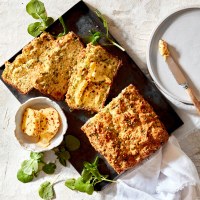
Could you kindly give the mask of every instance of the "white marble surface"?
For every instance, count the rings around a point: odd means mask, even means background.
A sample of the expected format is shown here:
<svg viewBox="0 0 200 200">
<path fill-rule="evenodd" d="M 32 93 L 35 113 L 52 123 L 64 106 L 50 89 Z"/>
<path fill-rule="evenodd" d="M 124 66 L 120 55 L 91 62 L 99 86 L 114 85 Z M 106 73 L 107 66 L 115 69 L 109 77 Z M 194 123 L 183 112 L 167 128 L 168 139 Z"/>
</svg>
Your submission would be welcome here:
<svg viewBox="0 0 200 200">
<path fill-rule="evenodd" d="M 106 0 L 102 1 L 98 0 L 84 0 L 91 8 L 98 8 L 107 18 L 109 22 L 110 31 L 118 41 L 127 51 L 145 73 L 147 73 L 146 62 L 145 58 L 148 41 L 151 32 L 161 19 L 176 10 L 188 6 L 200 6 L 200 0 L 143 0 Z M 20 183 L 16 178 L 16 174 L 21 162 L 28 157 L 29 153 L 21 148 L 15 140 L 13 132 L 14 128 L 14 118 L 16 110 L 20 104 L 17 99 L 13 96 L 3 83 L 0 80 L 0 137 L 0 199 L 4 200 L 8 200 L 12 199 L 17 200 L 33 200 L 40 199 L 37 192 L 39 184 L 45 180 L 52 180 L 56 176 L 46 176 L 42 174 L 33 182 L 26 184 Z M 33 21 L 31 17 L 26 13 L 25 8 L 28 1 L 22 0 L 0 0 L 0 65 L 1 65 L 33 38 L 27 32 L 27 25 Z M 200 175 L 200 118 L 196 113 L 193 107 L 184 105 L 173 101 L 171 104 L 185 123 L 182 127 L 175 131 L 174 134 L 178 139 L 182 148 L 192 160 L 195 164 Z M 91 196 L 71 191 L 64 186 L 63 181 L 55 185 L 56 199 L 60 200 L 65 199 L 110 199 L 112 195 L 109 195 L 104 192 L 95 193 Z M 56 19 L 77 2 L 77 0 L 42 0 L 45 4 L 48 14 Z M 63 180 L 67 177 L 77 177 L 78 174 L 69 163 L 66 168 L 59 165 L 55 173 L 60 175 L 59 180 Z M 112 191 L 112 185 L 106 191 Z M 50 158 L 54 159 L 54 155 L 50 155 Z"/>
</svg>

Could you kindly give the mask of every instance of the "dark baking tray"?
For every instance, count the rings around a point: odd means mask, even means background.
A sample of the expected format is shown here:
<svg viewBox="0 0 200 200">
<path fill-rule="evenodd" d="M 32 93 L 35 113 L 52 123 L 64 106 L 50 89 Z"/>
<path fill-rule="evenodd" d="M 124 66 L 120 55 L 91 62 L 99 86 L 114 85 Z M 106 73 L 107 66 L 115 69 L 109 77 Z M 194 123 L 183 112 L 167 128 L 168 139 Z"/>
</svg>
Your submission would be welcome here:
<svg viewBox="0 0 200 200">
<path fill-rule="evenodd" d="M 143 96 L 152 106 L 162 122 L 165 126 L 169 134 L 182 125 L 183 123 L 179 117 L 172 108 L 169 104 L 165 98 L 153 83 L 144 75 L 140 69 L 127 53 L 122 51 L 115 47 L 110 47 L 106 49 L 121 59 L 122 59 L 123 65 L 119 70 L 114 80 L 110 93 L 106 102 L 107 104 L 114 97 L 116 97 L 120 92 L 123 89 L 131 83 L 135 85 Z M 81 146 L 79 150 L 73 152 L 70 160 L 71 164 L 75 167 L 78 172 L 81 173 L 83 166 L 83 161 L 93 161 L 97 154 L 98 154 L 90 144 L 87 138 L 80 128 L 88 119 L 95 114 L 84 111 L 70 111 L 68 107 L 64 101 L 60 101 L 59 104 L 65 112 L 68 122 L 69 127 L 67 133 L 72 134 L 79 138 L 81 142 Z M 89 34 L 89 30 L 98 30 L 104 32 L 103 26 L 101 22 L 93 11 L 88 8 L 86 4 L 82 1 L 80 1 L 62 16 L 69 30 L 74 32 L 79 35 L 82 40 Z M 9 89 L 18 100 L 22 103 L 32 97 L 43 96 L 35 90 L 31 91 L 29 94 L 25 95 L 20 94 L 17 90 L 6 84 Z M 117 174 L 109 164 L 101 157 L 99 167 L 102 174 L 108 174 L 109 178 L 113 179 L 117 177 Z M 62 26 L 57 19 L 47 30 L 47 31 L 55 35 L 56 35 L 62 31 Z M 96 189 L 100 190 L 108 183 L 102 182 L 104 183 L 99 184 Z M 21 51 L 13 56 L 9 61 L 13 61 L 17 55 L 21 53 Z M 0 69 L 0 76 L 4 68 L 4 65 Z"/>
</svg>

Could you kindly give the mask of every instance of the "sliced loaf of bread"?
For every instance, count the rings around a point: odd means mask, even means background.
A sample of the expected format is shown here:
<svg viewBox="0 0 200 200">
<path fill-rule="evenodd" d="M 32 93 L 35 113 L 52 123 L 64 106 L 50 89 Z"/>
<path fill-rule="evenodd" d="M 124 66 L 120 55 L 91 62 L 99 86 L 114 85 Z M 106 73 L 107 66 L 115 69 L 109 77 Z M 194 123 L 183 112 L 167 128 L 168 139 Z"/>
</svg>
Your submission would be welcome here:
<svg viewBox="0 0 200 200">
<path fill-rule="evenodd" d="M 104 48 L 99 45 L 95 46 L 90 43 L 85 49 L 83 49 L 79 56 L 79 58 L 73 74 L 70 79 L 69 86 L 66 97 L 66 101 L 68 105 L 71 109 L 83 109 L 91 111 L 97 112 L 103 107 L 108 94 L 112 85 L 113 79 L 116 74 L 118 69 L 121 64 L 121 60 L 107 52 Z"/>
</svg>

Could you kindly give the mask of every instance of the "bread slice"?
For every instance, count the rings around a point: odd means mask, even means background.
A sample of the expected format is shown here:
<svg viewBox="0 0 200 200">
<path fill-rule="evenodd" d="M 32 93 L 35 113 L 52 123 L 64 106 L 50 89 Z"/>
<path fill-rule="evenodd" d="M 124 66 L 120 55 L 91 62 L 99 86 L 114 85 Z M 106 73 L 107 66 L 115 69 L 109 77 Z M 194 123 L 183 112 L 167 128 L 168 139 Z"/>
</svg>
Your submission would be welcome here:
<svg viewBox="0 0 200 200">
<path fill-rule="evenodd" d="M 51 48 L 52 44 L 53 38 L 50 34 L 46 33 L 42 33 L 40 37 L 36 38 L 29 43 L 28 45 L 23 48 L 22 53 L 23 54 L 18 55 L 15 60 L 11 63 L 9 61 L 5 62 L 5 68 L 2 74 L 2 79 L 6 82 L 14 87 L 22 93 L 25 94 L 32 90 L 39 71 L 40 71 L 41 65 L 40 59 L 41 57 L 45 57 L 46 52 Z"/>
<path fill-rule="evenodd" d="M 161 147 L 161 145 L 167 141 L 169 136 L 164 126 L 148 102 L 144 100 L 144 99 L 133 85 L 130 85 L 125 89 L 96 115 L 88 120 L 85 125 L 81 128 L 86 134 L 90 142 L 95 149 L 104 156 L 117 173 L 119 173 L 132 167 L 143 160 L 154 152 Z"/>
<path fill-rule="evenodd" d="M 34 87 L 42 93 L 50 96 L 57 100 L 62 100 L 67 92 L 68 86 L 68 82 L 74 68 L 77 62 L 77 57 L 82 49 L 84 48 L 82 43 L 80 42 L 79 38 L 75 33 L 71 32 L 68 33 L 68 34 L 62 37 L 57 38 L 53 43 L 51 48 L 47 55 L 48 56 L 43 59 L 43 69 L 40 73 L 39 76 L 36 81 Z"/>
<path fill-rule="evenodd" d="M 70 79 L 69 87 L 67 93 L 66 97 L 66 101 L 68 105 L 71 109 L 83 109 L 91 111 L 98 112 L 104 105 L 107 96 L 110 90 L 111 85 L 119 67 L 121 64 L 121 60 L 113 56 L 109 53 L 103 48 L 99 45 L 95 46 L 90 43 L 81 53 L 78 60 L 75 70 Z"/>
<path fill-rule="evenodd" d="M 41 36 L 35 39 L 22 49 L 22 54 L 18 55 L 15 60 L 11 63 L 7 61 L 5 64 L 5 68 L 2 75 L 3 80 L 14 87 L 22 93 L 25 94 L 34 88 L 38 90 L 42 93 L 46 95 L 50 96 L 57 100 L 63 99 L 67 91 L 68 86 L 68 82 L 74 67 L 77 61 L 77 57 L 81 50 L 84 48 L 77 35 L 71 31 L 67 35 L 54 39 L 50 34 L 46 33 L 41 34 Z"/>
</svg>

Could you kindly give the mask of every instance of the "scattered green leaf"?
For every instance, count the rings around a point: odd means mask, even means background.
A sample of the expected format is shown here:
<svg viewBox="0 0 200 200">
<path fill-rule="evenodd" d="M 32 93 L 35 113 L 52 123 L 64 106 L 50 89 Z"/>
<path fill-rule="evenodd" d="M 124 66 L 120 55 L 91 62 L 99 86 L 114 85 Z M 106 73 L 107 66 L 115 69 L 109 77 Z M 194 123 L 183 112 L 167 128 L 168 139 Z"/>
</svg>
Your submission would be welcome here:
<svg viewBox="0 0 200 200">
<path fill-rule="evenodd" d="M 65 182 L 65 186 L 66 186 L 71 189 L 74 190 L 75 189 L 75 185 L 74 187 L 76 179 L 72 178 L 71 179 L 67 179 Z"/>
<path fill-rule="evenodd" d="M 62 17 L 59 17 L 59 20 L 63 28 L 63 33 L 61 33 L 56 37 L 60 37 L 66 35 L 68 31 L 66 26 Z"/>
<path fill-rule="evenodd" d="M 37 173 L 38 169 L 38 161 L 33 159 L 29 159 L 31 160 L 27 160 L 23 161 L 22 165 L 21 166 L 22 171 L 26 174 L 29 175 L 33 175 L 31 174 Z"/>
<path fill-rule="evenodd" d="M 67 164 L 67 160 L 70 159 L 70 153 L 67 151 L 61 151 L 54 153 L 56 154 L 59 161 L 63 166 L 66 166 Z"/>
<path fill-rule="evenodd" d="M 33 37 L 37 37 L 40 33 L 42 33 L 45 28 L 43 28 L 45 27 L 41 25 L 41 22 L 37 22 L 29 24 L 28 29 L 27 29 L 29 34 L 33 36 Z"/>
<path fill-rule="evenodd" d="M 54 21 L 55 20 L 51 17 L 47 17 L 47 18 L 44 22 L 46 27 L 47 25 L 47 27 L 50 26 Z"/>
<path fill-rule="evenodd" d="M 89 181 L 92 177 L 92 173 L 88 170 L 87 170 L 85 167 L 82 171 L 81 175 L 84 182 L 85 182 Z"/>
<path fill-rule="evenodd" d="M 90 195 L 92 194 L 94 190 L 94 186 L 98 183 L 103 181 L 114 182 L 116 182 L 115 181 L 107 179 L 107 175 L 101 175 L 98 169 L 98 163 L 99 157 L 96 157 L 93 163 L 85 162 L 84 163 L 84 167 L 80 177 L 77 179 L 71 178 L 73 179 L 67 179 L 65 183 L 65 186 L 73 190 L 78 190 L 76 191 L 84 192 Z"/>
<path fill-rule="evenodd" d="M 94 45 L 96 45 L 100 39 L 101 37 L 101 33 L 98 31 L 91 30 L 90 32 L 89 30 L 90 35 L 84 38 L 84 42 L 86 43 L 90 43 L 90 42 Z"/>
<path fill-rule="evenodd" d="M 32 16 L 32 17 L 36 19 L 40 19 L 41 18 L 46 19 L 47 15 L 46 16 L 46 11 L 44 5 L 41 1 L 37 0 L 31 0 L 26 6 L 26 10 L 28 14 Z"/>
<path fill-rule="evenodd" d="M 101 13 L 101 12 L 96 9 L 95 12 L 98 17 L 102 22 L 104 27 L 106 30 L 106 37 L 109 37 L 108 24 L 106 19 Z"/>
<path fill-rule="evenodd" d="M 89 43 L 90 42 L 95 45 L 96 44 L 101 40 L 99 39 L 101 39 L 105 42 L 100 44 L 106 46 L 113 45 L 117 47 L 123 51 L 125 51 L 125 49 L 118 44 L 112 39 L 110 37 L 109 32 L 108 23 L 106 19 L 101 13 L 100 11 L 96 10 L 95 11 L 95 12 L 97 16 L 101 21 L 102 22 L 105 29 L 105 33 L 93 30 L 90 31 L 90 35 L 84 39 L 86 43 Z"/>
<path fill-rule="evenodd" d="M 38 22 L 37 22 L 29 24 L 28 29 L 28 33 L 34 37 L 36 37 L 41 33 L 49 26 L 54 22 L 54 19 L 52 17 L 48 17 L 44 5 L 41 1 L 37 0 L 31 0 L 26 6 L 26 10 L 28 14 L 32 16 L 34 19 L 38 19 L 40 21 Z"/>
<path fill-rule="evenodd" d="M 74 151 L 78 149 L 79 149 L 80 145 L 80 142 L 75 136 L 71 135 L 67 135 L 65 138 L 65 140 L 66 146 L 69 151 Z"/>
<path fill-rule="evenodd" d="M 90 195 L 92 195 L 94 191 L 94 187 L 93 184 L 89 183 L 86 183 L 85 186 L 85 192 Z"/>
<path fill-rule="evenodd" d="M 55 148 L 54 149 L 55 154 L 57 157 L 57 158 L 62 165 L 65 166 L 67 165 L 67 160 L 69 160 L 71 156 L 70 155 L 69 151 L 73 151 L 77 150 L 80 146 L 80 142 L 76 137 L 71 135 L 67 135 L 59 147 Z"/>
<path fill-rule="evenodd" d="M 47 163 L 49 164 L 45 164 L 42 169 L 46 174 L 53 174 L 55 171 L 56 167 L 55 163 Z"/>
<path fill-rule="evenodd" d="M 87 189 L 85 188 L 88 188 L 88 185 L 92 185 L 88 182 L 84 182 L 82 178 L 83 177 L 78 177 L 80 178 L 76 179 L 74 186 L 76 190 L 80 191 L 81 192 L 87 192 Z"/>
<path fill-rule="evenodd" d="M 34 176 L 32 174 L 30 175 L 24 173 L 22 169 L 19 169 L 17 173 L 17 179 L 22 182 L 25 183 L 31 182 L 33 180 Z"/>
<path fill-rule="evenodd" d="M 46 181 L 45 182 L 41 184 L 38 192 L 40 197 L 45 200 L 51 200 L 53 199 L 55 194 L 54 192 L 53 185 L 50 183 L 52 182 Z"/>
<path fill-rule="evenodd" d="M 25 183 L 25 182 L 29 182 L 33 180 L 34 176 L 38 176 L 37 175 L 41 169 L 41 166 L 44 165 L 43 158 L 44 154 L 42 153 L 31 152 L 30 154 L 30 158 L 29 160 L 25 160 L 22 162 L 21 167 L 18 172 L 17 175 L 18 180 Z"/>
</svg>

